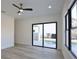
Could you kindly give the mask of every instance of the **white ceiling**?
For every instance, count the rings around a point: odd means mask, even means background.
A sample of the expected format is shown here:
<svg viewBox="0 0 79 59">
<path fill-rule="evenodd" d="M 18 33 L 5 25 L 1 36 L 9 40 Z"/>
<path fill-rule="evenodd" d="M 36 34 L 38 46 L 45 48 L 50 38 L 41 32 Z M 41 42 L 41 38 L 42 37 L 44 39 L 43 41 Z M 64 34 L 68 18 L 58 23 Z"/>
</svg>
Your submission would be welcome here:
<svg viewBox="0 0 79 59">
<path fill-rule="evenodd" d="M 1 9 L 2 11 L 6 11 L 6 14 L 19 18 L 17 17 L 21 18 L 19 17 L 23 18 L 21 17 L 26 17 L 39 16 L 50 16 L 50 15 L 54 16 L 59 14 L 63 11 L 62 10 L 64 4 L 64 0 L 2 0 L 1 3 Z M 13 6 L 12 7 L 12 3 L 14 3 L 18 5 L 19 3 L 23 3 L 23 7 L 28 8 L 28 7 L 32 7 L 33 9 L 33 11 L 24 11 L 24 13 L 23 14 L 19 16 L 17 13 L 18 9 Z M 50 10 L 48 7 L 48 6 L 50 3 L 52 7 Z"/>
</svg>

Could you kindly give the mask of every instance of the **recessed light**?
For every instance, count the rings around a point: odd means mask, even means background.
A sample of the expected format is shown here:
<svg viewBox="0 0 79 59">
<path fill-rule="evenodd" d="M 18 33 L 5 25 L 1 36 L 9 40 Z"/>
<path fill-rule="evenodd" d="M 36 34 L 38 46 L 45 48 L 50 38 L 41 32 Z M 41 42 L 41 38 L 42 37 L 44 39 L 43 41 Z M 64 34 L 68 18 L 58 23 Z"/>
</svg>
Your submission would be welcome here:
<svg viewBox="0 0 79 59">
<path fill-rule="evenodd" d="M 48 7 L 48 8 L 52 8 L 50 4 Z"/>
</svg>

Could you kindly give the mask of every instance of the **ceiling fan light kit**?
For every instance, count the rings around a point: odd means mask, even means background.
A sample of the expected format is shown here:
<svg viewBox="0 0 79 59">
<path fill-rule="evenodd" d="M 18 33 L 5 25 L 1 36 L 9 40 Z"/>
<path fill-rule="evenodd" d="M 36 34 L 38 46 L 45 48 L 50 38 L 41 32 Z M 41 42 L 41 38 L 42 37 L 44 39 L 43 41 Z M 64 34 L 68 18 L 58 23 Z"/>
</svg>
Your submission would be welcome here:
<svg viewBox="0 0 79 59">
<path fill-rule="evenodd" d="M 23 9 L 18 10 L 21 12 L 23 12 Z"/>
<path fill-rule="evenodd" d="M 18 13 L 18 15 L 21 15 L 21 13 Z"/>
</svg>

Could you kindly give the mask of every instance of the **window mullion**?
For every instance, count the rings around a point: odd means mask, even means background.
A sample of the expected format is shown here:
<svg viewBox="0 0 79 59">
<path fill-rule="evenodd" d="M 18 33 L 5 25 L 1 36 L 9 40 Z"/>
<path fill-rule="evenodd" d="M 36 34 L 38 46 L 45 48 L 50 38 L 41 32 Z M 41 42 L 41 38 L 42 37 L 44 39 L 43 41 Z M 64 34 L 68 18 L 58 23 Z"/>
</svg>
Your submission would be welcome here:
<svg viewBox="0 0 79 59">
<path fill-rule="evenodd" d="M 71 50 L 71 9 L 69 9 L 68 12 L 68 18 L 69 20 L 68 19 L 69 25 L 69 50 Z"/>
</svg>

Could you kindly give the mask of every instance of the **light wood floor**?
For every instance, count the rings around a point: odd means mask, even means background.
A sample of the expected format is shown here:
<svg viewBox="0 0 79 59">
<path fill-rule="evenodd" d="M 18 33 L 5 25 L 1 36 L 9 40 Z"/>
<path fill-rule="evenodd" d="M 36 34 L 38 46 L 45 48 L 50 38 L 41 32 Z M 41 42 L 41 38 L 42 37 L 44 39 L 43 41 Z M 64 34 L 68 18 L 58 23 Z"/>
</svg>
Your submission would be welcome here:
<svg viewBox="0 0 79 59">
<path fill-rule="evenodd" d="M 15 47 L 2 50 L 1 53 L 1 59 L 64 59 L 62 53 L 61 52 L 54 49 L 44 48 L 31 46 L 26 45 L 28 46 L 22 45 L 16 45 Z"/>
</svg>

